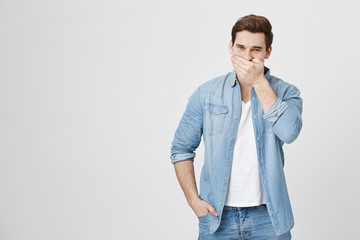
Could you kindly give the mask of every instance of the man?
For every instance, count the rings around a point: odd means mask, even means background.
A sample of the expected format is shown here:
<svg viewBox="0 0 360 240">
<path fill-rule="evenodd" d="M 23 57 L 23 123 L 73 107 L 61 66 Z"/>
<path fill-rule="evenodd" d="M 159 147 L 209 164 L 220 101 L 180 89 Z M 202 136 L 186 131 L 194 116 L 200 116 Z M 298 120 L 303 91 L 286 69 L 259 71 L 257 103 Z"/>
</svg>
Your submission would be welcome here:
<svg viewBox="0 0 360 240">
<path fill-rule="evenodd" d="M 291 239 L 291 230 L 294 224 L 293 214 L 287 190 L 283 168 L 284 164 L 283 144 L 293 142 L 298 136 L 302 127 L 302 101 L 299 90 L 293 85 L 269 74 L 271 70 L 264 65 L 264 60 L 269 58 L 272 50 L 271 46 L 273 37 L 272 26 L 264 16 L 248 15 L 239 19 L 232 28 L 232 38 L 229 44 L 229 50 L 234 70 L 224 75 L 215 78 L 199 86 L 190 97 L 186 108 L 175 134 L 171 150 L 171 160 L 174 165 L 177 177 L 188 202 L 199 220 L 199 239 Z M 202 135 L 205 147 L 205 158 L 200 178 L 200 194 L 198 195 L 195 179 L 193 163 L 195 152 L 201 141 Z"/>
</svg>

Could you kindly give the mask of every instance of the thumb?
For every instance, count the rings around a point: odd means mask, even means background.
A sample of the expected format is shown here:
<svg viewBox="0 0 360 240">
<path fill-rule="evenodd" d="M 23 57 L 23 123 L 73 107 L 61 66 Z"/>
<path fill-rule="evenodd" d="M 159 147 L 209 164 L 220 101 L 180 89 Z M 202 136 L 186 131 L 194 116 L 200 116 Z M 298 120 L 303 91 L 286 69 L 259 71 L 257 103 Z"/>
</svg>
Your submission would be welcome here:
<svg viewBox="0 0 360 240">
<path fill-rule="evenodd" d="M 209 212 L 211 212 L 214 216 L 218 216 L 217 212 L 216 212 L 215 208 L 213 208 L 209 203 L 208 208 Z"/>
</svg>

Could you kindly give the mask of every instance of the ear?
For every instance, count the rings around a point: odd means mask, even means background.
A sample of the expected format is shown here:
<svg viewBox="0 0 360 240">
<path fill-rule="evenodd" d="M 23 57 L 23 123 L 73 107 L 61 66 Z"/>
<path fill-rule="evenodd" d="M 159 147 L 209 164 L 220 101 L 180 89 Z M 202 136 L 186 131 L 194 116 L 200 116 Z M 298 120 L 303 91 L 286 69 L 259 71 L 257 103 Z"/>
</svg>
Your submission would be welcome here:
<svg viewBox="0 0 360 240">
<path fill-rule="evenodd" d="M 229 45 L 229 53 L 232 54 L 233 50 L 232 44 L 232 40 L 230 40 Z"/>
<path fill-rule="evenodd" d="M 270 46 L 266 53 L 265 58 L 266 59 L 268 59 L 270 57 L 272 49 L 272 46 Z"/>
</svg>

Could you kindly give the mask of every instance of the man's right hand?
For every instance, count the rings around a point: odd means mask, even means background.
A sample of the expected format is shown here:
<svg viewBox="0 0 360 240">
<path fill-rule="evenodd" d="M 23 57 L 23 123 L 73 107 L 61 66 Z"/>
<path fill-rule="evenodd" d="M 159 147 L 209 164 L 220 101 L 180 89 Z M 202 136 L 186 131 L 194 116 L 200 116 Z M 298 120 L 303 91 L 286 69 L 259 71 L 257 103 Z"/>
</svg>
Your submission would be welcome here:
<svg viewBox="0 0 360 240">
<path fill-rule="evenodd" d="M 197 198 L 191 202 L 190 206 L 193 210 L 197 217 L 201 217 L 207 215 L 209 212 L 215 216 L 219 216 L 218 215 L 215 209 L 208 203 L 200 198 Z"/>
</svg>

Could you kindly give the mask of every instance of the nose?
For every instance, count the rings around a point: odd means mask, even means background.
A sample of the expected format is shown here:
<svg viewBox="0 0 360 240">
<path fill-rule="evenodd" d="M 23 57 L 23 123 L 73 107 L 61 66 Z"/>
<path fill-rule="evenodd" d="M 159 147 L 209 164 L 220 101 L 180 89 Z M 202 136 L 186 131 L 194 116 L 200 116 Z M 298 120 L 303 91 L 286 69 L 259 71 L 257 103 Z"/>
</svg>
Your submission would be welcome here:
<svg viewBox="0 0 360 240">
<path fill-rule="evenodd" d="M 251 54 L 249 50 L 245 51 L 244 50 L 243 57 L 243 58 L 249 61 L 253 59 L 252 58 Z"/>
</svg>

